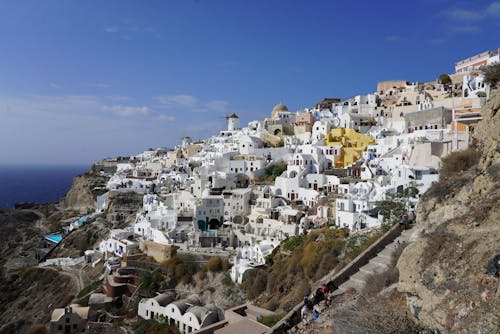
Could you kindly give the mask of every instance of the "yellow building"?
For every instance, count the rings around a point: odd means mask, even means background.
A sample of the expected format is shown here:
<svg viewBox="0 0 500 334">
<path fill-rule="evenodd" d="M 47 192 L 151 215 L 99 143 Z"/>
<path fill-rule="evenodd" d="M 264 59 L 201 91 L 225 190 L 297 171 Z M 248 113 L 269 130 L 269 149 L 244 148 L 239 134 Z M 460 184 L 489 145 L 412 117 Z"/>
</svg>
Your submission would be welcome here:
<svg viewBox="0 0 500 334">
<path fill-rule="evenodd" d="M 335 128 L 329 132 L 325 139 L 325 146 L 341 146 L 340 155 L 339 159 L 335 163 L 335 167 L 344 168 L 352 164 L 361 158 L 363 152 L 367 149 L 368 145 L 375 143 L 375 140 L 371 136 L 363 134 L 349 128 Z"/>
</svg>

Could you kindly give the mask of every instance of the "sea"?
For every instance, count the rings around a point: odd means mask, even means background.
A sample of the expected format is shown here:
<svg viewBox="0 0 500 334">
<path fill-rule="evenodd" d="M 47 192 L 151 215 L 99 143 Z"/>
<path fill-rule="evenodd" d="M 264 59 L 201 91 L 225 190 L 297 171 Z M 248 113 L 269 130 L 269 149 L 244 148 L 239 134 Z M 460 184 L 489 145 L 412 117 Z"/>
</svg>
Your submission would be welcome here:
<svg viewBox="0 0 500 334">
<path fill-rule="evenodd" d="M 90 166 L 37 166 L 33 165 L 13 166 L 4 166 L 0 165 L 0 207 L 7 208 L 12 208 L 16 202 L 33 202 L 38 204 L 58 201 L 64 196 L 70 188 L 74 177 L 81 174 L 89 170 Z"/>
</svg>

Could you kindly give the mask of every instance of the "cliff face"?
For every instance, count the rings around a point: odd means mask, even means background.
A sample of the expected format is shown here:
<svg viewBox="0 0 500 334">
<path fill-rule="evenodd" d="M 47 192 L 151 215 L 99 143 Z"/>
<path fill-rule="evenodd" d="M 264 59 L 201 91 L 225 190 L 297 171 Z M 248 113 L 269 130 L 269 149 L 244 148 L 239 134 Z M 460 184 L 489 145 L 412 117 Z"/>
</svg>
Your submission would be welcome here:
<svg viewBox="0 0 500 334">
<path fill-rule="evenodd" d="M 45 323 L 49 321 L 51 312 L 55 307 L 65 306 L 76 292 L 77 287 L 72 279 L 63 273 L 52 269 L 45 269 L 36 267 L 35 250 L 43 235 L 48 233 L 46 225 L 47 219 L 45 215 L 51 213 L 51 208 L 47 206 L 38 206 L 38 210 L 26 210 L 0 209 L 0 334 L 7 333 L 24 333 L 33 323 Z"/>
<path fill-rule="evenodd" d="M 71 188 L 66 195 L 64 202 L 66 208 L 77 211 L 85 212 L 89 209 L 96 209 L 96 198 L 105 192 L 104 188 L 107 180 L 107 178 L 90 172 L 83 174 L 74 178 Z"/>
<path fill-rule="evenodd" d="M 107 199 L 107 208 L 105 212 L 106 217 L 106 221 L 112 224 L 116 228 L 122 228 L 135 219 L 135 215 L 142 206 L 143 202 L 143 195 L 131 191 L 129 192 L 110 191 L 109 195 Z"/>
<path fill-rule="evenodd" d="M 491 333 L 500 331 L 500 294 L 498 274 L 488 273 L 485 269 L 488 262 L 493 263 L 494 256 L 500 253 L 500 212 L 499 208 L 500 190 L 500 148 L 499 144 L 500 126 L 500 89 L 496 89 L 482 111 L 483 119 L 476 127 L 474 132 L 475 148 L 480 154 L 478 164 L 464 171 L 458 171 L 436 184 L 423 196 L 417 211 L 417 229 L 413 236 L 414 242 L 407 247 L 399 259 L 397 266 L 400 276 L 398 289 L 406 294 L 409 310 L 418 321 L 425 326 L 451 333 Z"/>
</svg>

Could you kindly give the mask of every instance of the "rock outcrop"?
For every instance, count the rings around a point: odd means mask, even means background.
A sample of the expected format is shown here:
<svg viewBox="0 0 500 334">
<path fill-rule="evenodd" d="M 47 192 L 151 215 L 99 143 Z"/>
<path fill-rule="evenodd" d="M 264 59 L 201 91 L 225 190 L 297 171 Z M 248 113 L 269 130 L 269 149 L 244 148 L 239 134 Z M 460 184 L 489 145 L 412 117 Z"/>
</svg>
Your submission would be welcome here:
<svg viewBox="0 0 500 334">
<path fill-rule="evenodd" d="M 422 325 L 448 333 L 500 333 L 500 294 L 498 274 L 484 268 L 500 253 L 500 212 L 499 208 L 500 190 L 500 148 L 499 144 L 500 126 L 500 89 L 496 89 L 482 111 L 483 120 L 475 127 L 473 149 L 481 152 L 477 165 L 464 171 L 459 171 L 435 184 L 422 198 L 417 211 L 417 230 L 413 236 L 414 242 L 405 249 L 397 264 L 400 275 L 398 290 L 406 294 L 409 310 Z"/>
<path fill-rule="evenodd" d="M 73 179 L 73 183 L 64 200 L 65 208 L 84 213 L 90 209 L 93 210 L 96 208 L 96 201 L 97 197 L 105 192 L 105 186 L 107 181 L 106 177 L 98 175 L 90 171 L 82 175 L 77 176 Z"/>
<path fill-rule="evenodd" d="M 106 221 L 110 223 L 115 228 L 122 228 L 135 219 L 135 215 L 140 208 L 142 208 L 143 200 L 143 195 L 136 193 L 132 191 L 124 192 L 114 190 L 109 192 L 109 195 L 106 201 L 106 212 L 105 210 Z"/>
</svg>

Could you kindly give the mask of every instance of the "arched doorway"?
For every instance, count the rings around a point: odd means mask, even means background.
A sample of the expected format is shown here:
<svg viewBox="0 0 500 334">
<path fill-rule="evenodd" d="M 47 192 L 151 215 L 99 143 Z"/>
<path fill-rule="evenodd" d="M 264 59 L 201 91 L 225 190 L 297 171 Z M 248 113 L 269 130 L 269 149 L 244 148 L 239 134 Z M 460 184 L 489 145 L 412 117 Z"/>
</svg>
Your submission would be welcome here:
<svg viewBox="0 0 500 334">
<path fill-rule="evenodd" d="M 210 220 L 208 225 L 209 229 L 217 229 L 220 225 L 220 221 L 217 219 L 214 218 L 210 219 Z"/>
<path fill-rule="evenodd" d="M 236 215 L 233 219 L 233 223 L 237 224 L 241 224 L 243 222 L 243 218 L 239 215 Z"/>
</svg>

